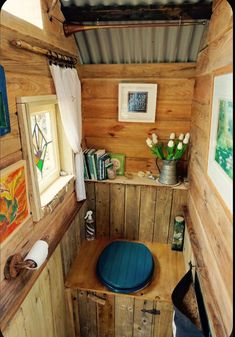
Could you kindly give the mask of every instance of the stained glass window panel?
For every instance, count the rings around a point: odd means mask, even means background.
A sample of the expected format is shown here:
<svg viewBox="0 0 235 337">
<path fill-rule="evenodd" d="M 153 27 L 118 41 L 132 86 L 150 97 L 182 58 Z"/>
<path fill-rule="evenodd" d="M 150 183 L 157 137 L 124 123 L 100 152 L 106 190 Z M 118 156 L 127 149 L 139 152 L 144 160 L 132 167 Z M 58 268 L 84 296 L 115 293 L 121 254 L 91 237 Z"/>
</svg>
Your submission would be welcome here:
<svg viewBox="0 0 235 337">
<path fill-rule="evenodd" d="M 42 190 L 46 181 L 50 179 L 51 176 L 55 175 L 58 170 L 57 142 L 55 140 L 55 131 L 54 118 L 53 111 L 41 111 L 37 113 L 32 113 L 30 117 L 31 121 L 31 128 L 33 144 L 34 161 L 37 168 L 37 173 L 39 184 Z"/>
</svg>

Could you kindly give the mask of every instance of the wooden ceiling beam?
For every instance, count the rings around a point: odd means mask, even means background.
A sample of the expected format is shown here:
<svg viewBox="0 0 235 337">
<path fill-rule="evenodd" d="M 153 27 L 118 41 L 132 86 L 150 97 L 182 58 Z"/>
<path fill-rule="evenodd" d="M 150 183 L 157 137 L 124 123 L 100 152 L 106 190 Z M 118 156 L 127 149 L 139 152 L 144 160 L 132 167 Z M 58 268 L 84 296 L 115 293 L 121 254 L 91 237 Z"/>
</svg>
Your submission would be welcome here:
<svg viewBox="0 0 235 337">
<path fill-rule="evenodd" d="M 61 4 L 61 9 L 66 20 L 66 22 L 86 22 L 109 21 L 130 21 L 134 20 L 138 21 L 153 20 L 195 20 L 202 19 L 209 20 L 212 13 L 212 3 L 200 3 L 195 4 L 171 5 L 153 5 L 145 6 L 141 5 L 135 6 L 86 6 L 80 7 L 73 5 L 66 7 Z"/>
</svg>

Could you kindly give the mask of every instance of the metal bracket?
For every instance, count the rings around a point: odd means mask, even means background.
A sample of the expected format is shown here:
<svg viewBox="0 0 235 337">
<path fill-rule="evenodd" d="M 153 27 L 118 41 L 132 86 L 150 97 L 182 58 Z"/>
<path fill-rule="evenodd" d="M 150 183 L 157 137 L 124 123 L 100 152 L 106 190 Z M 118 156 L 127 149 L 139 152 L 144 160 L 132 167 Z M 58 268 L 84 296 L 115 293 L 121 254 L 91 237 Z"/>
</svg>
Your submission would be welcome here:
<svg viewBox="0 0 235 337">
<path fill-rule="evenodd" d="M 160 315 L 160 310 L 154 308 L 149 310 L 145 309 L 141 309 L 142 312 L 144 313 L 148 313 L 154 315 Z"/>
</svg>

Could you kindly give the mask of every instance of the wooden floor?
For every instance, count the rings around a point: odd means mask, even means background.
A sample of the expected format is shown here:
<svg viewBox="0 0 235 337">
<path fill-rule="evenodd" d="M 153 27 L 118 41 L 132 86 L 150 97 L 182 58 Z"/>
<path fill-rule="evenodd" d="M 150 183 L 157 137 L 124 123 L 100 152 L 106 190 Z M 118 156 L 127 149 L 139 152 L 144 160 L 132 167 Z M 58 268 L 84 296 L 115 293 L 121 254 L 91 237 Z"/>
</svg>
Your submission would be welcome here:
<svg viewBox="0 0 235 337">
<path fill-rule="evenodd" d="M 125 296 L 135 297 L 150 300 L 156 300 L 171 302 L 171 294 L 174 288 L 185 272 L 184 260 L 182 252 L 172 251 L 170 244 L 141 242 L 148 247 L 154 257 L 155 265 L 155 270 L 152 282 L 148 287 L 135 293 L 133 293 Z M 65 284 L 67 288 L 77 289 L 86 291 L 90 291 L 98 293 L 103 293 L 115 295 L 115 294 L 107 289 L 98 279 L 95 272 L 97 260 L 103 249 L 114 240 L 110 240 L 106 238 L 90 241 L 84 241 L 79 252 L 79 253 L 74 262 L 69 273 Z"/>
</svg>

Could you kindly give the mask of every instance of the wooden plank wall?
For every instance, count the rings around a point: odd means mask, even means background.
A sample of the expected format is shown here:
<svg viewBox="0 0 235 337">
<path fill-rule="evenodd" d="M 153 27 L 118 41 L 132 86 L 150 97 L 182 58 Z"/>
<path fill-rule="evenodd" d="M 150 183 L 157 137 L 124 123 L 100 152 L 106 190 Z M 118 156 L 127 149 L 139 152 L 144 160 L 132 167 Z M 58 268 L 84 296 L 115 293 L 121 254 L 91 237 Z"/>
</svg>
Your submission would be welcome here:
<svg viewBox="0 0 235 337">
<path fill-rule="evenodd" d="M 1 328 L 9 320 L 20 305 L 32 286 L 34 287 L 19 310 L 4 334 L 8 336 L 59 336 L 64 336 L 64 325 L 63 314 L 64 300 L 62 296 L 63 292 L 63 278 L 60 254 L 58 249 L 40 276 L 41 270 L 25 274 L 13 283 L 4 280 L 3 270 L 7 257 L 15 253 L 20 253 L 24 256 L 32 246 L 36 240 L 40 239 L 49 234 L 49 254 L 55 249 L 68 225 L 64 223 L 73 215 L 78 206 L 73 188 L 66 193 L 63 203 L 56 209 L 54 213 L 47 216 L 38 223 L 33 223 L 32 218 L 23 226 L 19 227 L 1 246 L 0 286 L 1 290 L 1 318 L 4 316 L 4 323 L 1 319 Z M 21 96 L 48 95 L 56 93 L 49 70 L 47 59 L 43 56 L 21 50 L 10 45 L 10 41 L 14 39 L 21 39 L 33 45 L 53 50 L 63 54 L 76 56 L 77 49 L 74 37 L 64 38 L 62 25 L 57 20 L 49 21 L 47 11 L 51 4 L 51 0 L 41 0 L 44 30 L 42 30 L 9 14 L 2 9 L 0 13 L 0 64 L 4 67 L 6 75 L 7 89 L 11 128 L 11 132 L 0 139 L 0 169 L 14 163 L 22 158 L 21 141 L 19 131 L 19 126 L 16 108 L 16 97 Z M 67 234 L 62 248 L 64 261 L 71 259 L 74 245 L 74 237 Z M 53 13 L 57 18 L 63 19 L 58 4 Z M 63 262 L 64 269 L 69 268 L 68 263 Z M 14 284 L 16 288 L 16 293 L 14 293 Z M 70 250 L 65 248 L 71 246 Z M 14 304 L 14 296 L 16 301 Z"/>
<path fill-rule="evenodd" d="M 167 140 L 171 132 L 184 133 L 190 131 L 191 112 L 191 108 L 194 86 L 195 63 L 178 63 L 174 64 L 150 64 L 146 65 L 142 64 L 128 65 L 83 65 L 81 71 L 83 104 L 82 102 L 84 136 L 87 147 L 104 148 L 108 151 L 118 153 L 124 153 L 126 156 L 126 171 L 137 172 L 140 170 L 150 170 L 153 172 L 157 172 L 155 161 L 147 146 L 145 141 L 149 133 L 156 132 L 162 141 Z M 157 95 L 156 116 L 156 123 L 134 123 L 118 122 L 118 83 L 158 83 Z M 183 161 L 180 166 L 182 174 L 186 174 L 187 163 Z"/>
<path fill-rule="evenodd" d="M 223 318 L 224 322 L 220 322 L 226 327 L 227 337 L 231 334 L 232 326 L 232 217 L 209 179 L 207 175 L 207 162 L 209 143 L 211 111 L 213 80 L 213 75 L 219 72 L 227 72 L 232 69 L 233 13 L 229 3 L 225 0 L 220 0 L 213 3 L 213 13 L 210 21 L 208 34 L 205 43 L 205 47 L 199 54 L 196 72 L 196 78 L 192 109 L 192 129 L 191 127 L 192 139 L 191 159 L 189 170 L 190 187 L 189 192 L 189 208 L 190 216 L 193 222 L 199 244 L 202 249 L 203 258 L 205 262 L 205 266 L 208 270 L 208 277 L 214 291 L 214 295 L 217 302 Z"/>
<path fill-rule="evenodd" d="M 151 242 L 155 242 L 170 243 L 172 238 L 172 231 L 175 215 L 183 215 L 182 206 L 187 204 L 187 190 L 183 189 L 172 189 L 168 187 L 161 187 L 104 183 L 98 182 L 86 182 L 87 198 L 87 208 L 93 210 L 96 222 L 96 227 L 97 237 L 123 238 L 131 240 L 139 240 Z"/>
<path fill-rule="evenodd" d="M 42 336 L 55 337 L 64 337 L 64 335 L 66 320 L 64 292 L 64 288 L 62 268 L 60 246 L 58 247 L 49 261 L 46 267 L 34 285 L 26 299 L 17 312 L 11 324 L 4 330 L 4 337 L 10 337 L 19 336 L 23 337 L 32 336 L 37 337 Z"/>
<path fill-rule="evenodd" d="M 72 322 L 74 329 L 68 337 L 141 337 L 172 337 L 172 321 L 173 309 L 172 304 L 166 302 L 150 301 L 130 297 L 123 295 L 119 296 L 115 295 L 99 294 L 97 296 L 105 300 L 105 305 L 97 303 L 90 299 L 89 292 L 72 290 L 70 296 L 70 302 L 73 309 Z M 160 315 L 154 316 L 148 313 L 143 313 L 141 309 L 150 310 L 154 308 L 160 310 Z"/>
<path fill-rule="evenodd" d="M 31 336 L 35 337 L 39 336 L 62 337 L 70 337 L 74 328 L 69 319 L 66 297 L 64 286 L 65 278 L 73 260 L 79 250 L 80 244 L 80 233 L 86 208 L 85 202 L 80 211 L 75 217 L 70 226 L 40 275 L 25 299 L 10 322 L 3 331 L 4 337 L 10 337 L 19 336 L 19 331 L 21 337 Z"/>
<path fill-rule="evenodd" d="M 65 54 L 76 55 L 76 45 L 73 37 L 65 38 L 63 34 L 62 25 L 54 20 L 52 22 L 48 19 L 47 10 L 52 3 L 48 0 L 41 0 L 44 29 L 42 30 L 11 15 L 4 11 L 4 5 L 0 15 L 0 27 L 1 31 L 0 48 L 1 48 L 0 61 L 5 70 L 6 76 L 8 100 L 10 116 L 11 129 L 11 133 L 1 137 L 1 147 L 0 156 L 2 168 L 15 162 L 22 157 L 20 136 L 19 135 L 19 125 L 16 110 L 16 96 L 27 96 L 51 94 L 55 93 L 53 82 L 49 70 L 47 59 L 43 56 L 19 49 L 10 45 L 10 41 L 14 39 L 21 39 L 33 45 L 54 50 Z M 54 15 L 62 19 L 60 10 L 57 6 L 54 11 Z"/>
</svg>

